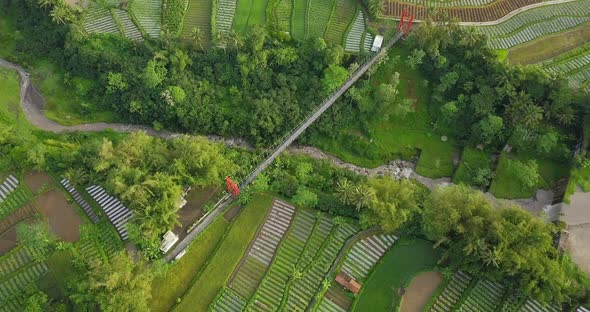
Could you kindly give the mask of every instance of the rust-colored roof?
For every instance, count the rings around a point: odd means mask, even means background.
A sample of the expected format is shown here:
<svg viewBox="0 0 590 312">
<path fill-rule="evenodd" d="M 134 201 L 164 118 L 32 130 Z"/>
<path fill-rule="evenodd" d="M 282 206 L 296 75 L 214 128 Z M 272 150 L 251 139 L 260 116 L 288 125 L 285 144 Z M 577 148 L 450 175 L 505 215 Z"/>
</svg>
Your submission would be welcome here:
<svg viewBox="0 0 590 312">
<path fill-rule="evenodd" d="M 336 276 L 335 280 L 341 285 L 350 291 L 355 294 L 358 294 L 362 285 L 356 281 L 353 277 L 349 276 L 343 272 L 341 272 Z"/>
</svg>

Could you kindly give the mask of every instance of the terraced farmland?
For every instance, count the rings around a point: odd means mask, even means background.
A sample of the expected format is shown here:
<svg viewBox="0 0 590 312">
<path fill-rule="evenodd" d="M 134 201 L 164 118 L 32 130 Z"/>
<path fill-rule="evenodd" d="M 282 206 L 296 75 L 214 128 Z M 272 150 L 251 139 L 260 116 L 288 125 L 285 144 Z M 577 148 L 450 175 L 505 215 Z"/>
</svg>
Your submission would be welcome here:
<svg viewBox="0 0 590 312">
<path fill-rule="evenodd" d="M 8 175 L 0 185 L 0 203 L 7 199 L 11 192 L 12 192 L 18 187 L 19 183 L 18 179 L 12 175 Z"/>
<path fill-rule="evenodd" d="M 217 312 L 236 312 L 243 311 L 246 305 L 246 300 L 234 292 L 230 289 L 224 288 L 221 293 L 219 297 L 215 302 L 214 306 L 209 310 Z"/>
<path fill-rule="evenodd" d="M 341 286 L 335 283 L 334 282 L 330 288 L 329 288 L 321 299 L 318 306 L 317 310 L 321 312 L 343 312 L 348 311 L 352 305 L 353 299 L 347 295 Z"/>
<path fill-rule="evenodd" d="M 60 182 L 63 186 L 73 198 L 77 204 L 81 207 L 86 214 L 93 223 L 97 223 L 99 219 L 98 215 L 96 215 L 89 203 L 84 199 L 75 187 L 71 185 L 69 180 L 63 178 Z"/>
<path fill-rule="evenodd" d="M 127 222 L 132 218 L 132 212 L 116 198 L 110 195 L 100 186 L 95 185 L 86 188 L 86 190 L 104 212 L 115 228 L 121 237 L 122 240 L 127 240 L 128 236 L 126 226 Z"/>
<path fill-rule="evenodd" d="M 304 0 L 293 0 L 293 9 L 291 23 L 291 36 L 298 40 L 304 40 L 307 32 L 307 26 L 306 22 L 308 5 L 308 1 Z"/>
<path fill-rule="evenodd" d="M 4 201 L 0 203 L 0 220 L 5 218 L 12 214 L 15 211 L 21 207 L 27 202 L 31 199 L 32 195 L 30 191 L 24 187 L 20 186 L 10 193 L 8 197 Z"/>
<path fill-rule="evenodd" d="M 353 21 L 356 15 L 357 3 L 353 0 L 336 0 L 334 11 L 331 18 L 326 30 L 325 36 L 325 40 L 330 43 L 336 44 L 343 45 L 346 32 L 349 26 Z"/>
<path fill-rule="evenodd" d="M 526 42 L 531 41 L 540 37 L 573 28 L 590 21 L 590 0 L 580 0 L 577 1 L 536 8 L 521 13 L 497 25 L 478 27 L 484 34 L 488 35 L 490 42 L 490 46 L 495 49 L 507 49 Z"/>
<path fill-rule="evenodd" d="M 383 256 L 395 242 L 398 238 L 392 235 L 380 234 L 366 237 L 355 243 L 351 250 L 347 254 L 343 262 L 341 269 L 346 274 L 355 278 L 355 280 L 360 281 L 365 280 L 373 267 Z"/>
<path fill-rule="evenodd" d="M 327 27 L 330 20 L 335 2 L 335 0 L 320 0 L 322 1 L 314 0 L 309 0 L 309 9 L 307 13 L 308 28 L 307 29 L 306 38 L 320 37 L 323 38 Z"/>
<path fill-rule="evenodd" d="M 279 30 L 291 33 L 291 15 L 293 8 L 293 2 L 290 0 L 279 0 L 275 2 L 275 7 L 272 9 L 274 21 Z"/>
<path fill-rule="evenodd" d="M 414 4 L 425 5 L 429 7 L 437 8 L 442 7 L 460 7 L 465 6 L 474 7 L 488 5 L 498 0 L 454 0 L 450 1 L 428 0 L 405 0 L 401 2 L 404 2 Z"/>
<path fill-rule="evenodd" d="M 345 46 L 345 50 L 349 52 L 355 52 L 357 53 L 361 51 L 361 44 L 365 30 L 364 15 L 362 11 L 358 11 L 353 23 L 348 32 L 346 36 Z"/>
<path fill-rule="evenodd" d="M 82 21 L 84 30 L 89 33 L 103 33 L 118 34 L 119 32 L 117 26 L 113 17 L 108 9 L 92 1 L 89 7 L 85 13 Z"/>
<path fill-rule="evenodd" d="M 560 308 L 554 305 L 543 305 L 538 302 L 537 301 L 532 299 L 528 299 L 521 308 L 520 311 L 523 312 L 560 312 L 561 310 Z"/>
<path fill-rule="evenodd" d="M 290 311 L 305 310 L 313 297 L 317 292 L 329 269 L 347 238 L 357 231 L 355 227 L 346 224 L 335 225 L 330 218 L 315 215 L 307 210 L 299 210 L 296 214 L 288 234 L 281 244 L 273 263 L 253 297 L 251 304 L 248 308 L 254 311 L 273 311 L 279 309 Z"/>
<path fill-rule="evenodd" d="M 212 29 L 211 24 L 212 2 L 211 0 L 190 0 L 188 7 L 185 14 L 183 29 L 181 35 L 183 39 L 191 40 L 192 38 L 193 29 L 198 28 L 202 34 L 202 39 L 207 45 L 211 40 L 211 31 Z"/>
<path fill-rule="evenodd" d="M 275 200 L 266 220 L 242 261 L 240 265 L 236 270 L 230 283 L 229 287 L 239 295 L 245 298 L 251 297 L 255 292 L 259 284 L 271 263 L 279 244 L 290 225 L 291 220 L 295 211 L 294 207 L 282 201 Z"/>
<path fill-rule="evenodd" d="M 496 311 L 502 300 L 502 297 L 504 293 L 504 287 L 498 283 L 494 283 L 482 278 L 477 283 L 471 291 L 470 291 L 468 296 L 458 310 L 467 312 L 472 311 L 491 312 Z"/>
<path fill-rule="evenodd" d="M 126 11 L 119 9 L 112 9 L 114 16 L 121 26 L 122 31 L 124 36 L 132 40 L 138 41 L 143 39 L 142 35 L 137 27 L 133 22 Z"/>
<path fill-rule="evenodd" d="M 545 0 L 499 0 L 484 6 L 467 7 L 455 6 L 448 7 L 444 5 L 437 10 L 442 14 L 456 18 L 462 22 L 478 22 L 495 21 L 505 16 L 511 12 L 528 5 L 542 2 Z M 404 2 L 388 1 L 385 8 L 385 16 L 392 18 L 399 18 L 404 8 L 414 15 L 417 20 L 424 20 L 431 11 L 422 3 L 418 5 Z"/>
<path fill-rule="evenodd" d="M 94 226 L 88 225 L 82 225 L 80 229 L 80 239 L 76 246 L 81 254 L 87 259 L 102 260 L 109 257 L 122 248 L 122 244 L 117 235 L 105 219 Z"/>
<path fill-rule="evenodd" d="M 438 296 L 430 311 L 434 312 L 451 311 L 457 303 L 461 297 L 463 293 L 467 290 L 470 283 L 471 283 L 472 277 L 469 275 L 459 271 L 460 272 L 455 273 L 443 291 Z"/>
<path fill-rule="evenodd" d="M 13 250 L 8 254 L 0 258 L 0 302 L 2 302 L 2 311 L 22 311 L 22 300 L 21 296 L 26 288 L 33 283 L 48 271 L 47 265 L 43 262 L 33 262 L 33 258 L 26 248 L 20 247 Z"/>
<path fill-rule="evenodd" d="M 236 7 L 236 0 L 218 0 L 216 10 L 216 27 L 218 31 L 224 34 L 228 34 L 231 30 L 235 13 Z"/>
<path fill-rule="evenodd" d="M 590 43 L 582 47 L 559 56 L 549 61 L 539 64 L 542 69 L 550 74 L 559 75 L 568 79 L 575 85 L 590 90 Z"/>
<path fill-rule="evenodd" d="M 148 35 L 152 38 L 160 38 L 160 33 L 162 25 L 162 0 L 134 0 L 131 4 L 131 11 L 134 15 L 141 26 Z"/>
<path fill-rule="evenodd" d="M 36 214 L 37 210 L 33 203 L 29 203 L 22 207 L 15 210 L 10 214 L 6 217 L 0 220 L 0 233 L 3 233 L 17 224 L 22 221 Z"/>
</svg>

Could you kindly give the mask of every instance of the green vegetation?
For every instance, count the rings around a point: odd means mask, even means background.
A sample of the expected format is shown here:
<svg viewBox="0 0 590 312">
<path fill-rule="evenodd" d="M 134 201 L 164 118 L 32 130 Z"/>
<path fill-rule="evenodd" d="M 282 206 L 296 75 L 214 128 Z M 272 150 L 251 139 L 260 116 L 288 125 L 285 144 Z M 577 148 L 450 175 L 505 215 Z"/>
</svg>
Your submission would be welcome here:
<svg viewBox="0 0 590 312">
<path fill-rule="evenodd" d="M 226 222 L 224 218 L 219 218 L 214 222 L 196 239 L 191 244 L 186 254 L 168 270 L 164 276 L 155 278 L 152 287 L 152 297 L 150 305 L 152 311 L 169 311 L 173 306 L 178 298 L 181 298 L 193 283 L 194 278 L 199 278 L 199 274 L 207 264 L 219 244 L 223 241 L 224 234 L 231 224 Z"/>
<path fill-rule="evenodd" d="M 440 251 L 433 249 L 433 243 L 420 239 L 416 239 L 400 238 L 385 255 L 381 261 L 375 268 L 368 279 L 364 284 L 362 290 L 354 304 L 356 311 L 390 311 L 394 310 L 399 306 L 401 298 L 397 292 L 398 288 L 403 287 L 408 284 L 416 274 L 435 267 L 440 256 Z"/>
<path fill-rule="evenodd" d="M 317 37 L 323 38 L 327 27 L 331 19 L 332 14 L 336 0 L 329 0 L 317 1 L 309 0 L 309 9 L 307 12 L 307 29 L 306 38 L 310 38 Z"/>
<path fill-rule="evenodd" d="M 453 183 L 462 183 L 479 187 L 485 190 L 493 178 L 494 172 L 492 166 L 492 162 L 489 154 L 481 150 L 468 147 L 466 147 L 463 151 L 461 162 L 456 171 L 453 177 Z"/>
<path fill-rule="evenodd" d="M 183 21 L 186 7 L 185 6 L 186 0 L 166 0 L 166 6 L 163 13 L 163 19 L 165 22 L 165 30 L 176 37 L 183 28 Z M 191 6 L 193 1 L 197 0 L 193 0 L 189 6 Z"/>
<path fill-rule="evenodd" d="M 236 31 L 242 33 L 247 31 L 249 27 L 256 25 L 264 25 L 266 17 L 266 11 L 268 0 L 239 0 L 236 7 L 235 18 L 233 26 Z"/>
<path fill-rule="evenodd" d="M 192 285 L 183 298 L 182 302 L 177 307 L 176 311 L 206 311 L 217 295 L 229 279 L 231 275 L 250 243 L 258 227 L 263 221 L 266 214 L 271 205 L 272 197 L 268 195 L 258 195 L 253 198 L 249 204 L 245 206 L 239 216 L 235 219 L 223 240 L 218 247 L 215 252 L 209 259 L 201 274 L 194 280 Z"/>
<path fill-rule="evenodd" d="M 344 45 L 344 39 L 349 26 L 352 22 L 355 16 L 356 9 L 357 3 L 353 0 L 336 0 L 335 7 L 326 30 L 325 37 L 326 41 L 335 44 Z"/>
<path fill-rule="evenodd" d="M 431 89 L 425 85 L 423 76 L 416 70 L 411 68 L 402 61 L 408 56 L 408 50 L 400 47 L 391 49 L 389 53 L 389 60 L 384 62 L 370 78 L 371 92 L 375 92 L 379 86 L 395 77 L 395 72 L 399 73 L 398 93 L 403 97 L 412 101 L 413 111 L 404 115 L 398 115 L 399 101 L 386 105 L 375 99 L 367 103 L 358 103 L 363 118 L 347 121 L 338 120 L 342 114 L 350 114 L 342 109 L 338 111 L 334 121 L 330 120 L 326 122 L 348 125 L 339 130 L 339 135 L 313 136 L 310 142 L 346 161 L 365 167 L 376 167 L 392 159 L 410 159 L 419 153 L 417 172 L 426 176 L 435 178 L 452 175 L 453 169 L 453 156 L 456 151 L 455 142 L 451 137 L 447 142 L 441 141 L 441 134 L 433 128 L 432 124 L 434 120 L 430 117 L 428 96 Z"/>
<path fill-rule="evenodd" d="M 181 36 L 184 40 L 195 40 L 195 29 L 198 29 L 199 33 L 199 43 L 207 47 L 212 37 L 211 34 L 212 30 L 211 21 L 212 8 L 213 0 L 190 0 L 184 19 Z"/>
<path fill-rule="evenodd" d="M 308 1 L 312 0 L 293 0 L 293 8 L 291 20 L 291 36 L 298 40 L 304 40 L 305 38 L 307 27 L 306 22 L 308 6 Z"/>
</svg>

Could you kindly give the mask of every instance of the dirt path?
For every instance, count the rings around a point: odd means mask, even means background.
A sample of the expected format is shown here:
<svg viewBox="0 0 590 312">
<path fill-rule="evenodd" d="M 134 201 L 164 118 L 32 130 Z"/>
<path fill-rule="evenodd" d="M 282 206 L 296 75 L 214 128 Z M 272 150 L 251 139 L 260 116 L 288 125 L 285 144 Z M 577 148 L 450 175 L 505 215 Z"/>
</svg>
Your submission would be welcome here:
<svg viewBox="0 0 590 312">
<path fill-rule="evenodd" d="M 428 302 L 442 281 L 443 279 L 442 274 L 438 272 L 424 272 L 413 278 L 409 286 L 405 291 L 400 308 L 400 312 L 421 312 Z"/>
<path fill-rule="evenodd" d="M 63 133 L 80 131 L 87 132 L 97 132 L 109 129 L 118 132 L 125 132 L 144 131 L 149 135 L 167 139 L 179 136 L 180 134 L 167 131 L 157 131 L 148 126 L 117 123 L 92 123 L 73 126 L 65 126 L 48 119 L 43 112 L 45 102 L 43 96 L 31 82 L 29 73 L 18 65 L 0 59 L 0 67 L 17 70 L 21 77 L 21 107 L 27 119 L 35 126 L 48 132 Z M 347 163 L 336 157 L 314 147 L 293 145 L 288 147 L 287 152 L 305 154 L 316 159 L 326 159 L 337 167 L 349 170 L 364 176 L 378 176 L 389 175 L 396 179 L 405 178 L 414 178 L 432 190 L 437 187 L 451 184 L 451 177 L 436 179 L 420 176 L 414 171 L 416 164 L 406 161 L 394 160 L 375 168 L 366 168 Z M 248 142 L 239 138 L 226 138 L 219 136 L 210 135 L 206 138 L 212 141 L 224 143 L 227 147 L 235 147 L 249 149 L 254 149 Z M 537 212 L 539 206 L 545 205 L 545 201 L 532 198 L 511 201 L 532 212 Z M 494 196 L 488 193 L 489 197 L 499 202 Z"/>
</svg>

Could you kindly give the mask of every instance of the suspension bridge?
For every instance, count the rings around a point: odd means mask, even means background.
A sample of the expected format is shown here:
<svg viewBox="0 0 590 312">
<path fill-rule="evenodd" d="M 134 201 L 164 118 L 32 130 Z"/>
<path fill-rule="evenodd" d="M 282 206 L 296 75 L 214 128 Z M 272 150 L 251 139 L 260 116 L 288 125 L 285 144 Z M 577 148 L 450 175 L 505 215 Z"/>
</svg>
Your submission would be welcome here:
<svg viewBox="0 0 590 312">
<path fill-rule="evenodd" d="M 228 191 L 188 234 L 188 235 L 175 246 L 171 252 L 166 255 L 166 261 L 170 261 L 187 248 L 190 243 L 219 216 L 232 201 L 234 197 L 238 195 L 240 191 L 246 188 L 260 174 L 290 145 L 330 107 L 372 67 L 383 57 L 392 46 L 402 38 L 409 33 L 412 21 L 411 17 L 406 25 L 402 16 L 397 32 L 378 52 L 368 56 L 359 68 L 355 70 L 341 86 L 329 96 L 296 127 L 286 135 L 282 141 L 274 147 L 270 148 L 268 156 L 239 183 L 234 183 L 231 179 L 227 178 L 226 180 Z"/>
</svg>

